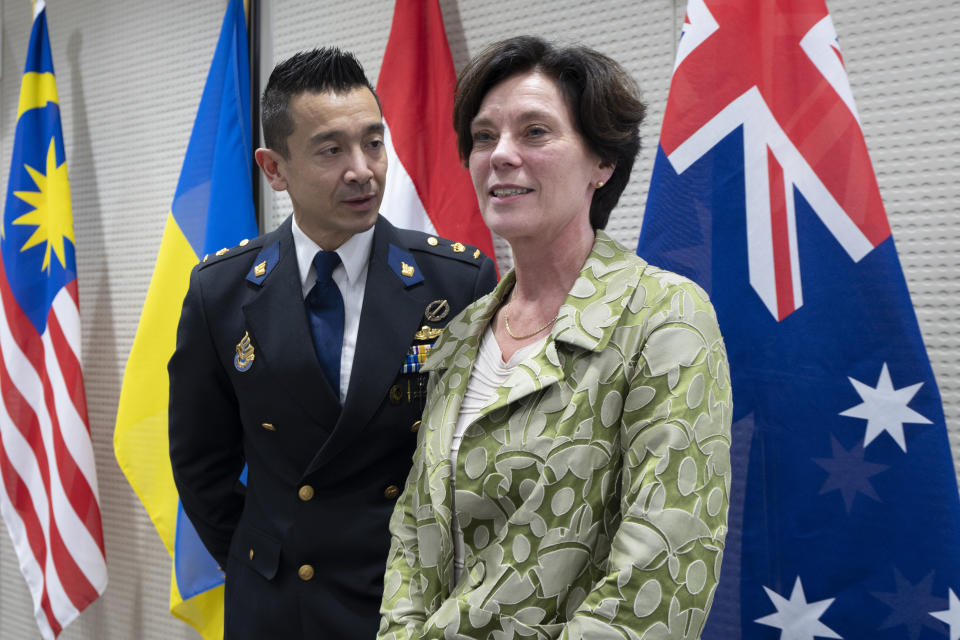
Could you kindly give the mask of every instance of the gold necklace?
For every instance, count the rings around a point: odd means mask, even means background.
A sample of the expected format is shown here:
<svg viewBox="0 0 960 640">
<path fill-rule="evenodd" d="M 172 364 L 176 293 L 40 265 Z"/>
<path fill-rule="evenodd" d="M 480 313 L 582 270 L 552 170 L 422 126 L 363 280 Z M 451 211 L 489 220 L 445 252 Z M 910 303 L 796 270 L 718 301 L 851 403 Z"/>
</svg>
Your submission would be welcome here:
<svg viewBox="0 0 960 640">
<path fill-rule="evenodd" d="M 511 330 L 508 317 L 508 310 L 511 303 L 512 305 L 512 298 L 505 306 L 503 310 L 504 325 L 509 336 L 515 340 L 523 340 L 535 336 L 555 323 L 559 319 L 559 314 L 550 320 L 544 325 L 532 332 L 524 335 L 515 335 Z"/>
</svg>

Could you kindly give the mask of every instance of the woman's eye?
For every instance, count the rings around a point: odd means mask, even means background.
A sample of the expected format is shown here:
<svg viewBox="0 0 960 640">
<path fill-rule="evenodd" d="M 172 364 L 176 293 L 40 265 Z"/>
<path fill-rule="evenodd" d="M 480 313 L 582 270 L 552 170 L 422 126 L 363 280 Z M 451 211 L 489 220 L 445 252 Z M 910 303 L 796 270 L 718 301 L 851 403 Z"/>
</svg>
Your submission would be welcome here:
<svg viewBox="0 0 960 640">
<path fill-rule="evenodd" d="M 481 143 L 488 142 L 492 139 L 492 135 L 487 132 L 482 131 L 473 133 L 472 138 L 474 143 Z"/>
<path fill-rule="evenodd" d="M 536 127 L 530 127 L 527 132 L 529 136 L 534 137 L 540 136 L 547 133 L 546 128 L 534 126 Z"/>
</svg>

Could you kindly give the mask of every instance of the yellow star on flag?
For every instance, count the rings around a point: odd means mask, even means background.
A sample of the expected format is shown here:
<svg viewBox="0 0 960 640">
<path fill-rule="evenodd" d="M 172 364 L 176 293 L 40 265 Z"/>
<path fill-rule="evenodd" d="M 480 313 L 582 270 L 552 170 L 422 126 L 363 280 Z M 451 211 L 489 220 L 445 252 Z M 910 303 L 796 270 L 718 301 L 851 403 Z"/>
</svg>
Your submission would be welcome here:
<svg viewBox="0 0 960 640">
<path fill-rule="evenodd" d="M 12 224 L 36 226 L 34 232 L 21 248 L 21 253 L 45 241 L 46 245 L 42 269 L 49 271 L 51 251 L 55 254 L 61 265 L 66 266 L 65 246 L 64 240 L 74 241 L 71 198 L 69 188 L 66 162 L 56 166 L 55 139 L 51 137 L 46 159 L 46 169 L 44 174 L 26 164 L 25 167 L 39 191 L 15 191 L 13 195 L 35 208 L 14 220 Z"/>
</svg>

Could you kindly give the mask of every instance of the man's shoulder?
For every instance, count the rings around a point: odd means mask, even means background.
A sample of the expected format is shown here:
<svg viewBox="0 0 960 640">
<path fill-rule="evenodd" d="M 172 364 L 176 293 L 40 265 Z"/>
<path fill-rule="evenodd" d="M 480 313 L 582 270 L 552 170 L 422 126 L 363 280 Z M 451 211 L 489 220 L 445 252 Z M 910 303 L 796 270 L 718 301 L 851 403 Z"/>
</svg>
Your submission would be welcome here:
<svg viewBox="0 0 960 640">
<path fill-rule="evenodd" d="M 232 247 L 225 247 L 213 253 L 205 254 L 198 265 L 198 270 L 202 271 L 227 264 L 232 260 L 256 250 L 261 249 L 264 245 L 264 235 L 253 239 L 244 239 L 238 244 Z"/>
<path fill-rule="evenodd" d="M 396 241 L 405 249 L 419 255 L 426 255 L 479 268 L 489 259 L 479 248 L 462 242 L 419 231 L 394 227 L 393 229 Z"/>
<path fill-rule="evenodd" d="M 280 240 L 284 231 L 284 224 L 281 227 L 252 239 L 243 239 L 236 245 L 232 247 L 224 247 L 213 253 L 204 255 L 196 268 L 204 280 L 225 278 L 235 276 L 237 271 L 244 271 L 248 269 L 257 270 L 257 265 L 250 266 L 252 261 L 260 264 L 259 271 L 268 272 L 275 266 L 276 261 L 279 256 Z"/>
</svg>

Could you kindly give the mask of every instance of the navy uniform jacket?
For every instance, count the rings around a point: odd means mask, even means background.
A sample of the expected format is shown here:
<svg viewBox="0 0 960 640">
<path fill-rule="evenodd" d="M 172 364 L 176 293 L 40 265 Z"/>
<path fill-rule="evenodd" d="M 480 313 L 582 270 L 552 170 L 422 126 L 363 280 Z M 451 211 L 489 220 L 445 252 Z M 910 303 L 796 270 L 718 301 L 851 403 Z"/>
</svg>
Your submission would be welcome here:
<svg viewBox="0 0 960 640">
<path fill-rule="evenodd" d="M 343 407 L 321 371 L 309 330 L 289 218 L 275 231 L 198 265 L 192 272 L 178 330 L 176 350 L 170 361 L 170 455 L 181 502 L 204 544 L 225 571 L 225 638 L 323 638 L 370 640 L 376 636 L 389 536 L 388 521 L 410 465 L 426 389 L 426 374 L 401 372 L 410 347 L 432 344 L 437 334 L 421 328 L 441 328 L 470 302 L 492 289 L 497 279 L 492 261 L 475 249 L 393 226 L 381 216 L 376 224 L 349 390 Z M 446 299 L 450 311 L 431 314 L 426 307 Z M 245 463 L 249 469 L 245 488 L 238 480 Z"/>
</svg>

